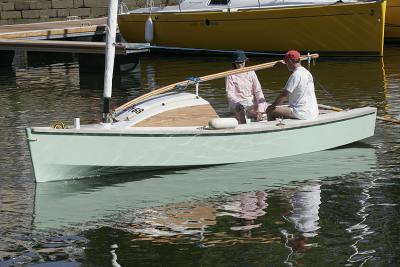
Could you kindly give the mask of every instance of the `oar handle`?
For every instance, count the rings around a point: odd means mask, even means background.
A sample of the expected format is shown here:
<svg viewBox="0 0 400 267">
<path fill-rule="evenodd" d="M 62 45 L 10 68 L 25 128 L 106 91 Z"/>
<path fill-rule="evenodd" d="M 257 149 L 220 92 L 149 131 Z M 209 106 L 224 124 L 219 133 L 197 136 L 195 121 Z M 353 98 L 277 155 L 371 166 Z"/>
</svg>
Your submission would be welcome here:
<svg viewBox="0 0 400 267">
<path fill-rule="evenodd" d="M 322 109 L 333 110 L 331 111 L 336 111 L 340 112 L 338 111 L 343 111 L 343 109 L 336 107 L 326 105 L 322 104 L 318 104 L 318 107 Z"/>
<path fill-rule="evenodd" d="M 391 118 L 380 117 L 378 116 L 376 117 L 379 121 L 380 120 L 393 123 L 398 124 L 400 124 L 400 120 L 395 119 Z"/>
<path fill-rule="evenodd" d="M 131 100 L 128 102 L 116 108 L 114 112 L 118 113 L 136 104 L 141 102 L 150 97 L 170 91 L 174 89 L 178 86 L 185 86 L 193 84 L 197 82 L 203 82 L 221 78 L 231 75 L 236 74 L 263 69 L 270 68 L 274 66 L 279 63 L 284 63 L 283 59 L 276 61 L 260 64 L 239 69 L 235 69 L 213 74 L 200 77 L 195 82 L 192 80 L 187 80 L 168 85 L 158 89 L 152 91 L 148 93 Z M 300 61 L 318 58 L 320 54 L 312 54 L 300 57 Z"/>
</svg>

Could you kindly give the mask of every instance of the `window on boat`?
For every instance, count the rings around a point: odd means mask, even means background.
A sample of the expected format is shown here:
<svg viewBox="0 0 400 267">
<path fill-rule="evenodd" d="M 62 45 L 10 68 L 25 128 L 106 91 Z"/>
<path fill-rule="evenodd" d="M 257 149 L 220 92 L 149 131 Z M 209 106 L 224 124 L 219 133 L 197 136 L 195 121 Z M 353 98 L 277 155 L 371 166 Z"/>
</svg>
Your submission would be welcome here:
<svg viewBox="0 0 400 267">
<path fill-rule="evenodd" d="M 210 0 L 209 5 L 228 5 L 230 2 L 230 0 Z"/>
</svg>

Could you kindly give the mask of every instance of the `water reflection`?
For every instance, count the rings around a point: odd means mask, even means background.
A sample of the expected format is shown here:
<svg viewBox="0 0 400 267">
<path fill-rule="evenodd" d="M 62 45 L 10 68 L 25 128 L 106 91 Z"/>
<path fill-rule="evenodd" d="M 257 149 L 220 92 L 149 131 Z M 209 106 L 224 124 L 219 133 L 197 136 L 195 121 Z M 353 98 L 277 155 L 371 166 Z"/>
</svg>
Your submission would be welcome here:
<svg viewBox="0 0 400 267">
<path fill-rule="evenodd" d="M 346 229 L 351 236 L 354 242 L 351 246 L 354 251 L 349 257 L 347 261 L 352 264 L 353 263 L 358 263 L 362 266 L 370 259 L 371 259 L 376 251 L 372 249 L 363 249 L 362 242 L 368 239 L 368 236 L 374 234 L 374 232 L 368 224 L 367 219 L 369 215 L 368 208 L 372 207 L 371 199 L 372 197 L 370 192 L 377 186 L 376 179 L 365 182 L 361 185 L 362 192 L 358 196 L 359 209 L 356 213 L 360 220 L 360 221 L 352 225 Z"/>
<path fill-rule="evenodd" d="M 312 243 L 309 241 L 315 239 L 320 228 L 319 223 L 319 210 L 321 202 L 321 186 L 318 181 L 313 181 L 313 182 L 301 185 L 295 189 L 290 199 L 292 209 L 287 219 L 290 222 L 294 225 L 295 232 L 291 233 L 290 230 L 283 229 L 281 232 L 285 238 L 285 245 L 289 251 L 288 257 L 286 258 L 285 263 L 290 266 L 293 266 L 293 263 L 297 263 L 298 253 L 304 253 L 313 247 L 317 247 L 319 243 Z"/>
<path fill-rule="evenodd" d="M 87 223 L 100 218 L 109 218 L 121 212 L 125 213 L 129 210 L 176 203 L 198 198 L 207 198 L 222 194 L 231 194 L 237 192 L 244 192 L 262 188 L 266 188 L 280 186 L 296 180 L 314 179 L 354 172 L 361 172 L 373 169 L 376 160 L 374 149 L 370 148 L 349 146 L 342 148 L 282 159 L 237 164 L 172 172 L 144 173 L 128 174 L 119 178 L 115 177 L 101 177 L 97 179 L 85 179 L 81 180 L 50 183 L 41 183 L 36 185 L 35 210 L 35 218 L 34 225 L 35 229 L 59 228 L 71 225 L 78 225 L 82 227 Z"/>
<path fill-rule="evenodd" d="M 256 223 L 257 218 L 266 214 L 267 202 L 267 193 L 263 191 L 256 191 L 252 192 L 246 192 L 242 193 L 230 200 L 229 200 L 219 207 L 220 213 L 219 211 L 218 216 L 229 216 L 240 219 L 236 225 L 230 227 L 230 230 L 235 231 L 239 233 L 241 237 L 252 237 L 252 231 L 253 229 L 261 227 L 262 223 Z"/>
<path fill-rule="evenodd" d="M 400 63 L 399 65 L 400 59 L 400 46 L 393 46 L 385 52 L 384 59 L 385 83 L 385 93 L 386 97 L 384 105 L 384 114 L 394 118 L 400 119 L 400 112 L 398 107 L 400 103 Z"/>
<path fill-rule="evenodd" d="M 116 251 L 118 247 L 118 245 L 114 244 L 112 245 L 111 246 L 111 250 L 110 252 L 112 256 L 111 265 L 113 267 L 121 267 L 121 266 L 117 261 L 117 256 Z"/>
</svg>

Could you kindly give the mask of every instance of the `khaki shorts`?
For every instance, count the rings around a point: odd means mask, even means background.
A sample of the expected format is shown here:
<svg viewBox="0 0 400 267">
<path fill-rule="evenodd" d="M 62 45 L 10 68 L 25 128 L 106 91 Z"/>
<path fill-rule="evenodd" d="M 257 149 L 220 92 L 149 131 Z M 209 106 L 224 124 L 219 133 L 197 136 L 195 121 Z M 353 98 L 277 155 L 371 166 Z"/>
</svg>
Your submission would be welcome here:
<svg viewBox="0 0 400 267">
<path fill-rule="evenodd" d="M 287 119 L 298 119 L 296 115 L 293 112 L 292 108 L 291 108 L 287 106 L 279 106 L 274 109 L 267 114 L 268 121 L 274 120 L 278 118 Z"/>
</svg>

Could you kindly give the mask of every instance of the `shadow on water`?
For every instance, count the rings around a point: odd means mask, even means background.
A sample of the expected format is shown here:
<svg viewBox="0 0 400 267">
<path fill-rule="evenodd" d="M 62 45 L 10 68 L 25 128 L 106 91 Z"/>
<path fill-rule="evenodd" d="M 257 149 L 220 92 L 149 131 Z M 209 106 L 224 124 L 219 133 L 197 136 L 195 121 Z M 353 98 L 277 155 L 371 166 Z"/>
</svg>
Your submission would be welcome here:
<svg viewBox="0 0 400 267">
<path fill-rule="evenodd" d="M 11 67 L 4 67 L 0 66 L 0 86 L 4 84 L 5 87 L 12 88 L 16 86 L 16 72 L 15 68 Z"/>
<path fill-rule="evenodd" d="M 37 52 L 27 52 L 23 54 L 26 58 L 27 66 L 33 68 L 39 68 L 60 63 L 63 64 L 75 63 L 76 61 L 76 57 L 74 54 L 68 53 L 57 53 Z"/>
</svg>

